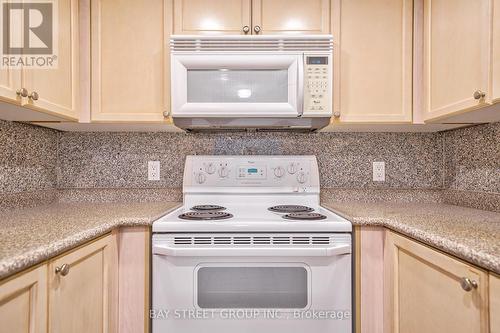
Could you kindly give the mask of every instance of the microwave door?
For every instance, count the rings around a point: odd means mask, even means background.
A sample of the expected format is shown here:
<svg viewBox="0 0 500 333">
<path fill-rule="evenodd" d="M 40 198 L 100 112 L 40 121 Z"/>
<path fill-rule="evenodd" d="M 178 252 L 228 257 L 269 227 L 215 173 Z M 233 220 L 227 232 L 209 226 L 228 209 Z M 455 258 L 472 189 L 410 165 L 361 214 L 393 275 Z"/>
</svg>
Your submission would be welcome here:
<svg viewBox="0 0 500 333">
<path fill-rule="evenodd" d="M 302 83 L 303 63 L 301 54 L 258 55 L 238 54 L 173 54 L 172 59 L 172 113 L 174 117 L 299 117 L 302 111 Z"/>
</svg>

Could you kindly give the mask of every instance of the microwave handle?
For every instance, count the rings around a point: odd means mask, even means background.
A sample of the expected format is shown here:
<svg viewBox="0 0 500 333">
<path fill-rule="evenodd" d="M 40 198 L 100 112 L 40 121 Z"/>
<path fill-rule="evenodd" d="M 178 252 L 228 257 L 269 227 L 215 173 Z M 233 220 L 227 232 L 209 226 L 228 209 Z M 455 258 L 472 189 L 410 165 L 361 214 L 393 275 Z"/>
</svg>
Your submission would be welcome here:
<svg viewBox="0 0 500 333">
<path fill-rule="evenodd" d="M 288 256 L 311 257 L 329 257 L 348 254 L 351 254 L 351 245 L 347 244 L 343 244 L 335 247 L 307 248 L 285 248 L 281 247 L 273 248 L 268 247 L 242 248 L 236 248 L 232 247 L 224 248 L 210 247 L 184 248 L 180 248 L 158 245 L 153 245 L 153 254 L 161 256 L 184 257 L 246 257 L 250 256 L 261 257 L 284 257 Z"/>
<path fill-rule="evenodd" d="M 298 59 L 297 80 L 297 103 L 298 115 L 300 118 L 303 114 L 304 110 L 304 64 L 305 59 L 303 53 L 299 60 Z"/>
</svg>

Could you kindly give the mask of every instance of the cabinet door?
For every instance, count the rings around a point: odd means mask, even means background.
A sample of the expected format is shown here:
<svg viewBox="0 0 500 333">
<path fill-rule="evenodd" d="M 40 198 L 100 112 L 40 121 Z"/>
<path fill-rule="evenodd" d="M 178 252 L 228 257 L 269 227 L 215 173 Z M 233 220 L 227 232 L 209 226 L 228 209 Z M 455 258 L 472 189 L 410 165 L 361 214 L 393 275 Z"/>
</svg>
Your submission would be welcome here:
<svg viewBox="0 0 500 333">
<path fill-rule="evenodd" d="M 21 88 L 20 71 L 15 69 L 6 68 L 2 68 L 0 71 L 0 100 L 1 100 L 16 104 L 21 104 L 21 97 L 16 94 L 16 91 Z"/>
<path fill-rule="evenodd" d="M 78 54 L 79 50 L 78 25 L 78 0 L 62 0 L 57 3 L 58 28 L 55 35 L 57 39 L 58 57 L 57 69 L 23 69 L 23 86 L 27 89 L 29 94 L 35 93 L 38 94 L 38 99 L 28 98 L 24 98 L 24 106 L 32 109 L 39 110 L 71 120 L 77 120 L 79 101 L 78 97 L 79 87 L 79 58 Z"/>
<path fill-rule="evenodd" d="M 0 284 L 0 315 L 1 331 L 15 333 L 19 332 L 28 333 L 46 333 L 46 323 L 47 281 L 47 266 L 44 265 Z"/>
<path fill-rule="evenodd" d="M 491 32 L 492 9 L 491 0 L 424 0 L 424 83 L 425 91 L 424 120 L 438 120 L 445 117 L 483 106 L 492 99 L 489 81 L 490 72 Z M 475 93 L 479 94 L 484 93 L 485 98 L 474 97 Z"/>
<path fill-rule="evenodd" d="M 496 103 L 500 102 L 500 0 L 494 0 L 493 8 L 494 12 L 493 21 L 493 60 L 493 85 L 492 102 Z"/>
<path fill-rule="evenodd" d="M 413 0 L 333 0 L 334 75 L 334 91 L 333 96 L 334 113 L 341 122 L 376 123 L 412 123 L 412 54 Z"/>
<path fill-rule="evenodd" d="M 114 242 L 114 236 L 107 236 L 49 262 L 49 310 L 48 323 L 50 333 L 65 333 L 69 332 L 76 333 L 106 333 L 115 331 L 116 291 L 117 286 L 116 279 L 116 246 Z"/>
<path fill-rule="evenodd" d="M 330 0 L 252 0 L 252 34 L 272 34 L 291 33 L 314 34 L 326 34 L 330 33 Z"/>
<path fill-rule="evenodd" d="M 168 110 L 170 92 L 168 78 L 169 59 L 168 38 L 170 34 L 171 12 L 168 0 L 153 0 L 147 1 L 125 0 L 91 0 L 91 33 L 92 55 L 91 120 L 97 122 L 155 122 L 160 123 L 165 121 L 163 113 Z"/>
<path fill-rule="evenodd" d="M 174 0 L 174 34 L 245 34 L 244 27 L 248 27 L 248 34 L 250 34 L 251 20 L 251 0 Z"/>
<path fill-rule="evenodd" d="M 386 289 L 389 293 L 386 306 L 387 321 L 389 332 L 398 333 L 440 333 L 444 332 L 465 333 L 488 333 L 488 275 L 479 269 L 423 245 L 391 232 L 387 232 L 385 261 L 386 265 Z M 469 279 L 471 283 L 465 284 L 465 279 Z M 471 284 L 478 284 L 475 288 Z"/>
<path fill-rule="evenodd" d="M 489 297 L 490 305 L 489 309 L 490 317 L 490 333 L 500 333 L 500 277 L 496 275 L 490 274 L 489 277 L 490 296 Z"/>
</svg>

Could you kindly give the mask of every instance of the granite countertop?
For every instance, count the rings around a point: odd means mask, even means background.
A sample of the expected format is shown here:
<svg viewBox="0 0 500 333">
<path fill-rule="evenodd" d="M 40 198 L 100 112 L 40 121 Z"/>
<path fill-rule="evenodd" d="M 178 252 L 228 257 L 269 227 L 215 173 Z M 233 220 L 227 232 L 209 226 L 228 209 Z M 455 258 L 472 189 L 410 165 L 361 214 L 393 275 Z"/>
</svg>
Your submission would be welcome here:
<svg viewBox="0 0 500 333">
<path fill-rule="evenodd" d="M 121 226 L 151 225 L 153 221 L 164 215 L 181 204 L 174 202 L 155 202 L 153 203 L 57 203 L 48 205 L 2 212 L 0 219 L 0 279 L 37 264 L 88 241 L 105 234 L 115 228 Z"/>
<path fill-rule="evenodd" d="M 402 203 L 380 202 L 376 203 L 354 202 L 327 202 L 322 204 L 356 225 L 377 226 L 383 226 L 448 253 L 483 268 L 500 274 L 500 213 L 492 212 L 445 204 L 415 203 Z"/>
<path fill-rule="evenodd" d="M 144 203 L 57 203 L 49 205 L 3 212 L 0 221 L 0 279 L 37 264 L 104 234 L 119 226 L 151 225 L 155 220 L 179 206 L 179 202 L 146 202 Z M 445 204 L 377 202 L 373 203 L 359 202 L 324 202 L 323 205 L 349 220 L 355 225 L 376 226 L 383 226 L 396 231 L 488 270 L 500 274 L 500 213 L 491 212 Z"/>
</svg>

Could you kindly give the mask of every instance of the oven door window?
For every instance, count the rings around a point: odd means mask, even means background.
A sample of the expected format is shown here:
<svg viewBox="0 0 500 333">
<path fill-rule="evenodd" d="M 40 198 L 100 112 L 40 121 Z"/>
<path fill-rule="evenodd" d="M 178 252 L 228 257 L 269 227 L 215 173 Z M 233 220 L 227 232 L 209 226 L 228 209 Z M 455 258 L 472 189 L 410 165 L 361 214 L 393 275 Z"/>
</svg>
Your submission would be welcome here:
<svg viewBox="0 0 500 333">
<path fill-rule="evenodd" d="M 288 69 L 241 70 L 225 69 L 187 69 L 187 103 L 288 103 Z"/>
<path fill-rule="evenodd" d="M 195 270 L 196 300 L 198 308 L 217 309 L 226 309 L 230 308 L 245 309 L 303 309 L 309 306 L 309 290 L 310 270 L 304 266 L 262 266 L 211 266 L 199 267 Z"/>
</svg>

